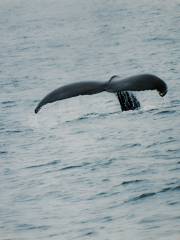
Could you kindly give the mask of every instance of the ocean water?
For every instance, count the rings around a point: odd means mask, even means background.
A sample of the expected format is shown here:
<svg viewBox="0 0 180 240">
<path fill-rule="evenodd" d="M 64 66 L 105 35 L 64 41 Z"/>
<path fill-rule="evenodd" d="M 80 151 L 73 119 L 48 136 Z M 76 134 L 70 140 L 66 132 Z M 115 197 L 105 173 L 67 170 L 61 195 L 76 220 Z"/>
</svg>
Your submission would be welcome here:
<svg viewBox="0 0 180 240">
<path fill-rule="evenodd" d="M 89 1 L 77 0 L 30 0 L 0 0 L 0 6 L 0 167 L 0 240 L 32 240 L 37 239 L 50 240 L 84 240 L 88 239 L 109 240 L 149 240 L 153 239 L 166 240 L 180 240 L 180 89 L 180 0 L 151 1 L 139 0 L 93 0 Z M 142 106 L 140 110 L 135 111 L 121 112 L 117 98 L 113 94 L 103 93 L 93 96 L 83 96 L 47 105 L 35 116 L 34 109 L 39 101 L 50 91 L 62 85 L 78 81 L 94 80 L 105 81 L 115 74 L 120 75 L 122 78 L 141 73 L 150 73 L 158 75 L 167 83 L 169 91 L 163 99 L 156 92 L 147 91 L 136 94 Z"/>
</svg>

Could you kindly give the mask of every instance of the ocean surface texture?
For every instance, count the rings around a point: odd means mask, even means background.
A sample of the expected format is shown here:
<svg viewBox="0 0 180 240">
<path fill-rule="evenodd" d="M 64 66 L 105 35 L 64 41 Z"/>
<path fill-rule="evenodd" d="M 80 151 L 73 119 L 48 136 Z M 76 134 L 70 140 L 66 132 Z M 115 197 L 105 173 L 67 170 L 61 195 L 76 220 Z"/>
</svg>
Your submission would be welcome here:
<svg viewBox="0 0 180 240">
<path fill-rule="evenodd" d="M 154 1 L 136 0 L 69 0 L 0 0 L 0 150 L 0 240 L 141 240 L 180 240 L 180 234 L 180 0 L 158 0 Z M 65 84 L 81 81 L 106 81 L 113 75 L 120 75 L 122 78 L 143 73 L 152 73 L 162 78 L 168 85 L 168 94 L 162 99 L 155 90 L 135 93 L 142 105 L 140 110 L 121 112 L 119 103 L 115 94 L 103 93 L 91 96 L 82 96 L 47 105 L 35 116 L 34 110 L 38 102 L 50 91 Z"/>
</svg>

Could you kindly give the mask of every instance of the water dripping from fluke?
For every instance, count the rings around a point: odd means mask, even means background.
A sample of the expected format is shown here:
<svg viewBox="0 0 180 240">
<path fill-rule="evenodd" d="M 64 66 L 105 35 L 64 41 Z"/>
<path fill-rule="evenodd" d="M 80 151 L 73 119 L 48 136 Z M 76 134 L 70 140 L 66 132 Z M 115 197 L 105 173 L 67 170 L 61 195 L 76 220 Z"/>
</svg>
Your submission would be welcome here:
<svg viewBox="0 0 180 240">
<path fill-rule="evenodd" d="M 121 106 L 121 110 L 124 111 L 139 109 L 140 107 L 140 103 L 134 95 L 135 94 L 133 94 L 129 92 L 123 91 L 119 91 L 118 93 L 117 91 L 117 96 Z"/>
</svg>

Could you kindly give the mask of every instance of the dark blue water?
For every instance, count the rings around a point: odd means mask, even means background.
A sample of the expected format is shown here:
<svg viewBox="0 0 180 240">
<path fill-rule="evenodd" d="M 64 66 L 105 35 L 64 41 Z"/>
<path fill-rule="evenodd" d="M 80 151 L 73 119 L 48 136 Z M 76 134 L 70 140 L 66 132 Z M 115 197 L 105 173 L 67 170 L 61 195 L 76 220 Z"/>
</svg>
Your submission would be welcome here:
<svg viewBox="0 0 180 240">
<path fill-rule="evenodd" d="M 21 0 L 0 1 L 0 155 L 0 240 L 32 240 L 37 239 L 50 240 L 94 239 L 107 240 L 131 239 L 146 240 L 155 239 L 178 240 L 180 236 L 180 125 L 180 72 L 180 4 L 178 0 L 156 1 L 132 1 L 114 0 L 90 1 L 74 0 L 70 1 L 46 0 L 29 1 Z M 142 73 L 152 73 L 158 75 L 168 84 L 169 92 L 163 99 L 155 92 L 138 93 L 137 97 L 143 106 L 137 111 L 121 112 L 117 98 L 113 94 L 105 93 L 94 96 L 84 96 L 48 105 L 36 116 L 33 111 L 39 100 L 50 91 L 64 84 L 87 80 L 107 80 L 115 74 L 125 77 Z"/>
</svg>

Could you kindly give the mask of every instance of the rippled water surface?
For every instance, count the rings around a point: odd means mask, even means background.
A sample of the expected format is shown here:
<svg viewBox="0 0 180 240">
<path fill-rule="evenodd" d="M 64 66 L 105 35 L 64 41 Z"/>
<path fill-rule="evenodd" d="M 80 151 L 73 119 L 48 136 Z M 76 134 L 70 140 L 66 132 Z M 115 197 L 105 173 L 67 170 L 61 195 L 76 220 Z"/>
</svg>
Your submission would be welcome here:
<svg viewBox="0 0 180 240">
<path fill-rule="evenodd" d="M 90 1 L 76 0 L 67 1 L 63 0 L 8 0 L 0 2 L 0 122 L 0 240 L 32 240 L 37 239 L 50 240 L 94 239 L 105 240 L 129 240 L 133 239 L 144 240 L 158 239 L 175 240 L 180 239 L 180 119 L 180 4 L 179 0 L 153 1 L 94 0 Z M 164 79 L 169 89 L 168 93 L 163 99 L 154 91 L 138 93 L 137 97 L 141 103 L 141 109 L 137 111 L 121 112 L 117 98 L 113 94 L 103 93 L 93 96 L 83 96 L 47 105 L 38 115 L 34 115 L 34 109 L 40 99 L 50 91 L 61 85 L 78 81 L 107 80 L 115 74 L 125 77 L 142 73 L 153 73 Z"/>
</svg>

